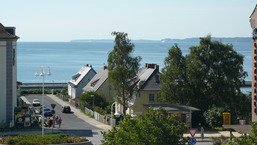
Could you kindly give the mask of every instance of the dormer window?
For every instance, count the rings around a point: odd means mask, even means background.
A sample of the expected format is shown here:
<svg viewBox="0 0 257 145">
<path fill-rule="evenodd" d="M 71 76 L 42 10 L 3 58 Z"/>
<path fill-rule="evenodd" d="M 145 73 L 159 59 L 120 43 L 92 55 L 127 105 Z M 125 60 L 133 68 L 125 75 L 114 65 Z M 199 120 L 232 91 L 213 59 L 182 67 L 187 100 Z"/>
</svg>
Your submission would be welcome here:
<svg viewBox="0 0 257 145">
<path fill-rule="evenodd" d="M 71 78 L 74 80 L 76 80 L 81 74 L 78 73 Z"/>
<path fill-rule="evenodd" d="M 98 79 L 94 81 L 89 85 L 92 87 L 94 87 L 100 79 Z"/>
</svg>

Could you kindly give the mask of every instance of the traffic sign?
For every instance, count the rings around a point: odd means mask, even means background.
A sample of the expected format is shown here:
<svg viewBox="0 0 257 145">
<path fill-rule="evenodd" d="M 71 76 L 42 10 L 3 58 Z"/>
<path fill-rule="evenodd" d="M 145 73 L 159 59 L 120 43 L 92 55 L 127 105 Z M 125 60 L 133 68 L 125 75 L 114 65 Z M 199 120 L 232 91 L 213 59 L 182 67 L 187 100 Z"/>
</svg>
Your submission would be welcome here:
<svg viewBox="0 0 257 145">
<path fill-rule="evenodd" d="M 195 134 L 196 134 L 197 130 L 198 129 L 189 129 L 189 133 L 190 133 L 193 138 Z"/>
<path fill-rule="evenodd" d="M 56 105 L 57 104 L 51 104 L 52 109 L 54 110 L 54 109 Z"/>
<path fill-rule="evenodd" d="M 195 145 L 197 141 L 196 140 L 195 138 L 191 138 L 190 140 L 190 144 L 193 145 Z"/>
</svg>

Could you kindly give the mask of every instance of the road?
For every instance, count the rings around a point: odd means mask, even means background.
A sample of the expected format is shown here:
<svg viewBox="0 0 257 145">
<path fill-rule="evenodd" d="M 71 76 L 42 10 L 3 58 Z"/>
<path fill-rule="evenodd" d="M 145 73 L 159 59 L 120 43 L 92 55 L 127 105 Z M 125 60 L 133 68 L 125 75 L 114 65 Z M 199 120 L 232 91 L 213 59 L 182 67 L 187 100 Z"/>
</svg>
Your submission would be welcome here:
<svg viewBox="0 0 257 145">
<path fill-rule="evenodd" d="M 45 96 L 44 103 L 45 101 L 45 106 L 46 106 L 51 109 L 52 109 L 51 104 L 56 104 L 55 111 L 55 115 L 58 115 L 58 117 L 61 117 L 63 121 L 62 122 L 61 128 L 59 129 L 62 133 L 67 134 L 83 137 L 85 137 L 92 141 L 93 144 L 101 144 L 102 136 L 100 132 L 103 129 L 99 128 L 98 128 L 86 122 L 78 117 L 72 113 L 63 113 L 61 112 L 62 108 L 62 106 L 58 104 L 59 103 L 54 101 L 54 100 L 47 96 Z M 32 103 L 33 99 L 39 99 L 42 104 L 42 95 L 40 94 L 38 95 L 29 95 L 25 96 L 28 101 Z M 211 145 L 214 143 L 210 142 L 197 142 L 196 145 Z M 35 107 L 35 108 L 39 110 L 39 107 Z"/>
<path fill-rule="evenodd" d="M 61 128 L 59 129 L 62 133 L 67 134 L 83 137 L 87 137 L 89 139 L 95 144 L 100 144 L 101 136 L 102 138 L 100 131 L 103 130 L 94 126 L 93 126 L 77 117 L 77 116 L 73 114 L 72 110 L 71 109 L 71 113 L 63 113 L 61 112 L 62 108 L 63 107 L 49 97 L 47 96 L 45 96 L 44 103 L 48 108 L 52 109 L 51 104 L 56 104 L 56 107 L 54 108 L 55 112 L 55 115 L 62 118 L 62 121 Z M 39 99 L 42 104 L 42 95 L 28 95 L 26 96 L 25 96 L 28 101 L 32 103 L 33 99 Z M 39 110 L 39 107 L 35 107 L 35 108 Z"/>
</svg>

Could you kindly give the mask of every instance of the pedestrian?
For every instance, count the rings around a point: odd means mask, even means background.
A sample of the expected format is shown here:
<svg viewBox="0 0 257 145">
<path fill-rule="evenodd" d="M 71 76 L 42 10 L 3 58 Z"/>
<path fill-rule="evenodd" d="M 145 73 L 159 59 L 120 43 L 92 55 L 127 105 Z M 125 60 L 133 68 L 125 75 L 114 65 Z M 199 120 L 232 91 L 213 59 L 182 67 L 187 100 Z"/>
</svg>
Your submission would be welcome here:
<svg viewBox="0 0 257 145">
<path fill-rule="evenodd" d="M 48 120 L 48 127 L 51 127 L 52 123 L 52 119 L 50 117 Z"/>
<path fill-rule="evenodd" d="M 55 115 L 53 115 L 52 120 L 52 124 L 54 129 L 55 127 L 55 119 L 56 119 Z"/>
<path fill-rule="evenodd" d="M 58 119 L 59 121 L 58 116 L 56 116 L 55 122 L 58 126 L 59 123 L 58 122 Z"/>
<path fill-rule="evenodd" d="M 58 121 L 59 127 L 60 129 L 62 121 L 61 116 Z"/>
</svg>

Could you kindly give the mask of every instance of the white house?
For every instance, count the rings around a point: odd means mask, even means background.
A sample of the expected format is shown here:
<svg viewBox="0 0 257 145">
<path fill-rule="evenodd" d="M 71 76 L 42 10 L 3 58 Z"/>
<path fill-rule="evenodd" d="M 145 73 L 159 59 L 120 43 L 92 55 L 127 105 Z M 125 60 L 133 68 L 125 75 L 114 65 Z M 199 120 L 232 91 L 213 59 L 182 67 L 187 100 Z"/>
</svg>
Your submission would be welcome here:
<svg viewBox="0 0 257 145">
<path fill-rule="evenodd" d="M 17 41 L 19 37 L 15 35 L 15 27 L 7 27 L 3 26 L 0 22 L 0 76 L 0 122 L 4 122 L 6 126 L 7 124 L 8 126 L 11 121 L 14 121 L 14 108 L 17 107 Z"/>
<path fill-rule="evenodd" d="M 87 66 L 82 66 L 80 70 L 76 73 L 68 83 L 68 94 L 72 99 L 79 98 L 81 93 L 83 92 L 82 90 L 95 75 L 96 73 L 94 69 L 93 70 L 92 66 L 86 65 Z"/>
</svg>

